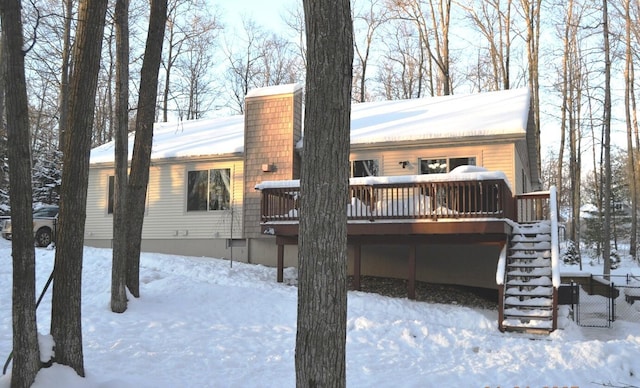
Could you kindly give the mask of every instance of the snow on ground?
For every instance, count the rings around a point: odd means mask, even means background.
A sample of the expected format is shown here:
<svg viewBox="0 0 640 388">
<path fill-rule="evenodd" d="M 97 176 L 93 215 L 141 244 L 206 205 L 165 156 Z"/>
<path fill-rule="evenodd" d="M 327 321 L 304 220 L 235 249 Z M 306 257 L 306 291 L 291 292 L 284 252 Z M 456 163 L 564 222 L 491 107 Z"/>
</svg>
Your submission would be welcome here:
<svg viewBox="0 0 640 388">
<path fill-rule="evenodd" d="M 294 357 L 296 324 L 296 287 L 275 282 L 275 269 L 220 260 L 143 253 L 141 264 L 141 299 L 130 298 L 129 309 L 123 314 L 114 314 L 109 311 L 111 250 L 86 248 L 83 270 L 83 332 L 86 379 L 78 378 L 70 368 L 56 365 L 40 372 L 33 387 L 98 387 L 102 388 L 187 387 L 295 387 Z M 640 322 L 615 321 L 611 329 L 582 329 L 566 318 L 561 321 L 564 328 L 548 336 L 533 337 L 529 335 L 501 333 L 497 330 L 497 312 L 450 305 L 424 303 L 357 292 L 349 292 L 347 347 L 347 386 L 352 387 L 443 387 L 640 386 Z M 0 360 L 3 364 L 11 350 L 11 244 L 3 239 L 0 243 Z M 37 249 L 38 290 L 42 288 L 53 267 L 54 250 Z M 39 332 L 49 333 L 50 291 L 38 312 Z M 0 377 L 0 388 L 9 388 L 9 375 Z M 286 269 L 285 278 L 292 280 L 297 275 L 293 269 Z"/>
</svg>

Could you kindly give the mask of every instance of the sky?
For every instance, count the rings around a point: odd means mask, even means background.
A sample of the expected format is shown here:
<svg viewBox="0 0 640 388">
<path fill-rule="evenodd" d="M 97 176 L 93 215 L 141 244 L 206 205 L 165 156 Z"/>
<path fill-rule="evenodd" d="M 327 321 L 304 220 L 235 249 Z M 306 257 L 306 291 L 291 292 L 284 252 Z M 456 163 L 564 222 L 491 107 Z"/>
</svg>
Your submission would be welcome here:
<svg viewBox="0 0 640 388">
<path fill-rule="evenodd" d="M 277 283 L 274 268 L 215 259 L 144 253 L 141 259 L 141 298 L 129 298 L 128 310 L 121 315 L 109 311 L 111 250 L 85 247 L 83 270 L 82 321 L 86 378 L 80 378 L 69 368 L 56 364 L 38 373 L 34 388 L 58 388 L 295 387 L 294 361 L 297 295 L 295 268 L 285 268 L 285 283 Z M 617 319 L 610 329 L 579 327 L 568 317 L 568 310 L 563 307 L 559 323 L 561 328 L 547 337 L 498 332 L 496 310 L 466 307 L 461 305 L 429 303 L 351 291 L 348 295 L 347 348 L 347 387 L 354 387 L 548 387 L 640 386 L 640 306 L 632 306 L 633 320 Z M 11 242 L 0 239 L 0 359 L 3 364 L 11 350 Z M 41 290 L 52 269 L 55 251 L 47 248 L 36 248 L 37 289 Z M 51 339 L 48 335 L 51 295 L 49 289 L 38 312 L 38 321 L 44 353 L 50 355 Z M 615 273 L 640 273 L 636 263 L 625 262 Z M 9 375 L 0 376 L 0 388 L 9 388 Z M 577 268 L 569 267 L 564 270 L 575 272 Z"/>
<path fill-rule="evenodd" d="M 302 0 L 274 0 L 270 1 L 258 0 L 244 0 L 228 1 L 210 0 L 224 11 L 224 18 L 227 23 L 232 24 L 238 22 L 244 16 L 249 16 L 259 24 L 270 30 L 277 30 L 281 28 L 282 24 L 282 15 L 286 14 L 288 7 L 294 7 L 298 4 L 302 8 Z"/>
</svg>

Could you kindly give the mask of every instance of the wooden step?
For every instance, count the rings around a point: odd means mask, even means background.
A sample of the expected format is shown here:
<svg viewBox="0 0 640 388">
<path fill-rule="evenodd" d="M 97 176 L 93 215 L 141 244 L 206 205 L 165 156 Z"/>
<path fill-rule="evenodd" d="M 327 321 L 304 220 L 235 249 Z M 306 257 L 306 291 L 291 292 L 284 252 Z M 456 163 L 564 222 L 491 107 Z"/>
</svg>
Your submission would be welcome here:
<svg viewBox="0 0 640 388">
<path fill-rule="evenodd" d="M 510 245 L 510 248 L 513 252 L 515 250 L 530 251 L 542 251 L 551 249 L 551 244 L 547 241 L 543 241 L 541 242 L 517 242 Z"/>
<path fill-rule="evenodd" d="M 514 322 L 510 320 L 503 320 L 502 326 L 504 331 L 513 332 L 532 334 L 549 334 L 552 330 L 552 322 L 536 322 L 532 324 L 525 324 Z"/>
<path fill-rule="evenodd" d="M 552 307 L 552 301 L 550 298 L 537 296 L 530 298 L 531 297 L 514 296 L 510 296 L 505 299 L 504 304 L 506 306 L 512 306 L 515 308 L 529 310 L 535 308 L 547 308 Z"/>
<path fill-rule="evenodd" d="M 553 293 L 553 287 L 537 286 L 520 286 L 518 287 L 511 287 L 507 288 L 505 292 L 505 296 L 530 296 L 528 297 L 541 296 L 552 297 Z"/>
<path fill-rule="evenodd" d="M 550 242 L 552 237 L 548 234 L 540 234 L 536 233 L 536 234 L 529 235 L 517 234 L 512 236 L 511 241 L 512 242 Z"/>
<path fill-rule="evenodd" d="M 551 258 L 551 250 L 537 251 L 528 251 L 518 250 L 516 251 L 512 251 L 508 258 L 515 259 L 528 259 L 547 258 Z"/>
<path fill-rule="evenodd" d="M 512 260 L 507 263 L 507 268 L 545 268 L 543 267 L 549 268 L 551 265 L 550 259 L 548 259 L 541 257 L 532 258 L 530 257 L 508 257 Z"/>
<path fill-rule="evenodd" d="M 525 281 L 518 279 L 507 280 L 507 286 L 551 286 L 553 281 L 548 277 L 541 277 L 539 278 L 529 279 Z"/>
<path fill-rule="evenodd" d="M 530 267 L 523 270 L 518 268 L 507 272 L 507 277 L 534 277 L 551 276 L 551 267 Z"/>
<path fill-rule="evenodd" d="M 507 317 L 519 319 L 524 320 L 543 320 L 552 319 L 552 313 L 553 313 L 551 309 L 535 308 L 528 309 L 522 308 L 504 308 L 504 314 L 505 318 Z"/>
</svg>

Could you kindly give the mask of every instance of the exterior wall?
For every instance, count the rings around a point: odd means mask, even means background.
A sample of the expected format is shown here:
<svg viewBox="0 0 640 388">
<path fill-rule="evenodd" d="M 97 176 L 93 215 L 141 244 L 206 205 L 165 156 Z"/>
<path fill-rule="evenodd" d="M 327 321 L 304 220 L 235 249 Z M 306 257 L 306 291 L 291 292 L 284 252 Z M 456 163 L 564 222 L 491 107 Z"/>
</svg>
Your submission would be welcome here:
<svg viewBox="0 0 640 388">
<path fill-rule="evenodd" d="M 487 145 L 483 150 L 484 167 L 491 171 L 502 171 L 506 176 L 511 186 L 512 193 L 514 194 L 522 189 L 518 181 L 519 171 L 517 171 L 514 164 L 515 158 L 515 149 L 513 143 L 507 143 L 505 144 L 501 144 Z"/>
<path fill-rule="evenodd" d="M 266 237 L 261 238 L 255 238 L 249 239 L 249 246 L 250 258 L 249 262 L 262 265 L 274 267 L 277 265 L 277 248 L 274 238 Z M 297 257 L 298 251 L 296 245 L 286 245 L 284 248 L 284 267 L 297 267 Z"/>
<path fill-rule="evenodd" d="M 183 250 L 170 251 L 184 242 L 185 246 L 198 245 L 203 241 L 221 240 L 217 243 L 211 243 L 217 250 L 208 256 L 223 257 L 227 252 L 226 246 L 230 244 L 229 239 L 243 239 L 242 209 L 243 195 L 243 162 L 237 160 L 219 160 L 185 161 L 173 164 L 157 163 L 151 167 L 147 199 L 147 209 L 142 233 L 143 248 L 150 244 L 166 246 L 166 249 L 150 249 L 159 252 L 187 254 Z M 231 171 L 231 210 L 211 211 L 186 211 L 186 183 L 188 171 L 214 169 L 228 167 Z M 113 215 L 107 213 L 108 197 L 108 178 L 115 173 L 112 167 L 99 168 L 95 167 L 90 170 L 85 239 L 87 244 L 98 246 L 111 246 L 104 241 L 111 241 L 113 234 Z M 205 246 L 201 248 L 191 247 L 187 251 L 202 253 L 210 251 L 211 247 Z"/>
<path fill-rule="evenodd" d="M 380 167 L 380 175 L 390 176 L 419 174 L 419 159 L 443 158 L 476 157 L 476 164 L 486 168 L 491 171 L 501 171 L 505 173 L 514 193 L 520 188 L 518 178 L 520 174 L 515 165 L 516 159 L 516 151 L 513 141 L 500 143 L 484 143 L 476 145 L 470 144 L 465 145 L 455 144 L 448 146 L 407 146 L 403 147 L 367 149 L 363 147 L 351 151 L 350 161 L 357 160 L 378 159 Z M 400 162 L 408 160 L 408 164 L 403 168 Z"/>
<path fill-rule="evenodd" d="M 517 175 L 519 179 L 520 183 L 518 187 L 522 188 L 522 190 L 513 194 L 520 194 L 528 192 L 535 191 L 537 188 L 532 184 L 530 170 L 529 159 L 526 157 L 527 153 L 527 149 L 526 142 L 522 141 L 516 143 L 516 154 L 515 163 Z"/>
<path fill-rule="evenodd" d="M 421 245 L 417 247 L 416 258 L 416 280 L 421 281 L 442 284 L 454 284 L 494 289 L 496 288 L 495 275 L 500 248 L 494 245 Z M 404 245 L 362 245 L 361 250 L 361 275 L 366 276 L 391 277 L 401 279 L 408 279 L 408 247 Z M 273 243 L 266 239 L 251 239 L 252 262 L 268 266 L 276 266 L 277 248 Z M 284 245 L 285 258 L 284 263 L 285 268 L 292 267 L 297 267 L 297 259 L 298 247 L 294 245 Z M 348 254 L 348 274 L 353 274 L 353 267 L 354 247 L 350 244 Z"/>
<path fill-rule="evenodd" d="M 441 284 L 454 284 L 486 288 L 496 288 L 495 276 L 500 249 L 498 246 L 486 245 L 445 245 L 437 244 L 435 245 L 418 245 L 416 253 L 416 280 Z M 361 271 L 363 275 L 408 279 L 408 247 L 403 245 L 367 245 L 361 247 Z M 353 247 L 350 247 L 349 264 L 349 274 L 353 273 L 352 267 L 353 259 Z"/>
<path fill-rule="evenodd" d="M 300 158 L 294 147 L 301 137 L 302 105 L 302 87 L 294 87 L 285 94 L 247 96 L 245 100 L 245 148 L 244 163 L 245 167 L 244 184 L 244 212 L 245 236 L 250 237 L 260 237 L 260 192 L 255 189 L 255 185 L 265 180 L 287 180 L 299 178 Z M 263 166 L 268 166 L 267 171 L 263 171 Z"/>
<path fill-rule="evenodd" d="M 88 245 L 103 247 L 111 247 L 111 241 L 113 234 L 112 215 L 107 214 L 108 196 L 108 177 L 115 174 L 113 167 L 105 168 L 97 168 L 91 167 L 89 174 L 86 215 L 85 232 L 85 243 L 91 240 L 110 242 L 106 244 L 97 243 Z"/>
<path fill-rule="evenodd" d="M 248 242 L 244 239 L 235 240 L 231 245 L 228 239 L 220 238 L 207 239 L 181 238 L 176 239 L 143 239 L 141 249 L 144 252 L 149 252 L 180 255 L 198 257 L 212 257 L 243 262 L 248 262 Z M 84 245 L 100 248 L 112 248 L 112 239 L 91 239 L 87 238 Z"/>
</svg>

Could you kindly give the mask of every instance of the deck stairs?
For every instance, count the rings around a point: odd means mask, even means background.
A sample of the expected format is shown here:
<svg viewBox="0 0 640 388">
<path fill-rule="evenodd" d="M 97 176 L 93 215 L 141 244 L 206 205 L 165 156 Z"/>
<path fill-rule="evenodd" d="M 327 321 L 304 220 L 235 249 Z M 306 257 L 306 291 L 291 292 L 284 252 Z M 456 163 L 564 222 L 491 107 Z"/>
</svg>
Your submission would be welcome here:
<svg viewBox="0 0 640 388">
<path fill-rule="evenodd" d="M 503 331 L 521 332 L 536 334 L 547 334 L 555 330 L 554 303 L 554 289 L 552 281 L 551 246 L 551 221 L 546 220 L 528 224 L 517 224 L 508 244 L 502 305 L 502 320 L 499 328 Z"/>
</svg>

